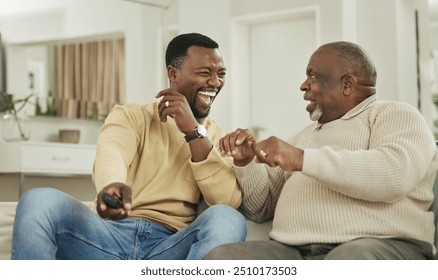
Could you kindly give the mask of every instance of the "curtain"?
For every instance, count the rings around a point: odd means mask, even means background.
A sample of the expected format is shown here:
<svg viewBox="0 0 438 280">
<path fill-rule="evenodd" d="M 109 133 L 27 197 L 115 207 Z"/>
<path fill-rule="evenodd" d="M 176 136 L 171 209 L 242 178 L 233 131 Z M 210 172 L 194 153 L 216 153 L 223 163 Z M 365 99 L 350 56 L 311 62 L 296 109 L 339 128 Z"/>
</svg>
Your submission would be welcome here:
<svg viewBox="0 0 438 280">
<path fill-rule="evenodd" d="M 107 116 L 110 110 L 114 105 L 124 103 L 125 99 L 125 63 L 124 38 L 116 39 L 68 44 L 55 45 L 55 92 L 53 96 L 57 102 L 58 115 L 62 117 L 73 118 L 103 119 Z"/>
</svg>

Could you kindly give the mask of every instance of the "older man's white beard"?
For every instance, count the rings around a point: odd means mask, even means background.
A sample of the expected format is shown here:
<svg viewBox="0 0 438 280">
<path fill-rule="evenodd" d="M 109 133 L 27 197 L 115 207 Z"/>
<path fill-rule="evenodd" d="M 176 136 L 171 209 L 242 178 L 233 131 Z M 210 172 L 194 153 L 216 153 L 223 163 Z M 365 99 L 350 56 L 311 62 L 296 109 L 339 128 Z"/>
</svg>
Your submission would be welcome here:
<svg viewBox="0 0 438 280">
<path fill-rule="evenodd" d="M 310 113 L 310 119 L 313 121 L 318 121 L 321 117 L 323 113 L 319 106 L 317 105 L 315 109 Z"/>
</svg>

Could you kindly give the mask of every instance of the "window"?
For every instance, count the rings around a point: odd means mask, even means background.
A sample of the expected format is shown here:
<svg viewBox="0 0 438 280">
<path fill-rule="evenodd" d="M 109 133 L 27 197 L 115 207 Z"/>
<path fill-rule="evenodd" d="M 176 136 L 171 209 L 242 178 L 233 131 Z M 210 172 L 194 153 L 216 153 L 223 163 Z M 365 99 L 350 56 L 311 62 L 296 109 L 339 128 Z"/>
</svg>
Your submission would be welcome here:
<svg viewBox="0 0 438 280">
<path fill-rule="evenodd" d="M 125 97 L 125 63 L 124 38 L 112 39 L 88 42 L 55 45 L 55 87 L 53 96 L 57 101 L 58 116 L 72 118 L 102 119 L 106 117 L 111 109 L 116 104 L 120 104 L 124 103 Z"/>
</svg>

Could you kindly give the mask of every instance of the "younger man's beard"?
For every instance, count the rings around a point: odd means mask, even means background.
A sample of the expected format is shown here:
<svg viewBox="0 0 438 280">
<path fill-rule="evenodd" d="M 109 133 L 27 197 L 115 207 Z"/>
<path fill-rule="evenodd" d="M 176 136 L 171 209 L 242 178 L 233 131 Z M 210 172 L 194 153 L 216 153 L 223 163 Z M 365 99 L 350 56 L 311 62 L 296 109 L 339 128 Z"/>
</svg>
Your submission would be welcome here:
<svg viewBox="0 0 438 280">
<path fill-rule="evenodd" d="M 210 113 L 211 107 L 208 109 L 208 111 L 203 114 L 197 110 L 196 106 L 196 102 L 195 104 L 191 105 L 190 104 L 191 110 L 193 114 L 196 119 L 203 119 L 207 117 L 208 117 L 209 113 Z"/>
</svg>

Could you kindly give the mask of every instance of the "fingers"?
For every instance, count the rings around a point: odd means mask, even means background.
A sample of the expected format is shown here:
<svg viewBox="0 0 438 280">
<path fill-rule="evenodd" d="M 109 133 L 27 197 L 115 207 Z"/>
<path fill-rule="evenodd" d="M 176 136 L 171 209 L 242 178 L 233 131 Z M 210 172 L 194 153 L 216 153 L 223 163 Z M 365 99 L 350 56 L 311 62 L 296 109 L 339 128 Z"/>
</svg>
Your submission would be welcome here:
<svg viewBox="0 0 438 280">
<path fill-rule="evenodd" d="M 267 146 L 258 144 L 259 145 L 255 145 L 254 151 L 256 158 L 256 162 L 261 163 L 265 163 L 271 166 L 269 159 L 268 161 L 268 156 L 270 152 L 270 151 Z"/>
<path fill-rule="evenodd" d="M 250 134 L 248 130 L 244 129 L 238 129 L 235 131 L 227 135 L 220 140 L 220 149 L 223 154 L 231 155 L 236 154 L 238 146 L 240 146 L 244 144 L 252 145 L 255 141 L 254 137 Z"/>
<path fill-rule="evenodd" d="M 199 124 L 195 118 L 188 102 L 185 96 L 171 89 L 166 89 L 159 92 L 156 97 L 161 99 L 158 102 L 158 113 L 161 121 L 166 122 L 168 116 L 174 119 L 176 123 L 179 130 L 185 134 L 192 132 L 194 128 Z"/>
<path fill-rule="evenodd" d="M 180 102 L 182 96 L 178 93 L 175 91 L 171 89 L 165 89 L 161 91 L 155 97 L 159 99 L 158 104 L 158 110 L 160 118 L 162 122 L 166 122 L 167 118 L 167 116 L 174 118 L 174 108 L 180 106 L 178 103 Z"/>
<path fill-rule="evenodd" d="M 255 145 L 254 150 L 256 157 L 257 162 L 266 164 L 273 168 L 278 166 L 284 170 L 289 172 L 296 171 L 301 171 L 303 163 L 304 152 L 303 150 L 291 145 L 284 141 L 278 138 L 274 137 L 270 137 L 267 139 L 259 142 Z"/>
<path fill-rule="evenodd" d="M 283 153 L 282 149 L 283 141 L 273 136 L 257 143 L 254 147 L 254 152 L 256 156 L 256 161 L 260 163 L 264 163 L 272 167 L 278 166 L 281 160 Z"/>
<path fill-rule="evenodd" d="M 235 131 L 227 135 L 220 140 L 219 144 L 219 148 L 222 153 L 229 156 L 233 156 L 233 161 L 236 166 L 244 166 L 248 164 L 253 160 L 254 156 L 253 147 L 256 142 L 255 138 L 250 134 L 248 130 L 238 129 Z"/>
<path fill-rule="evenodd" d="M 98 200 L 97 209 L 98 214 L 103 218 L 107 218 L 115 220 L 122 219 L 126 218 L 130 212 L 132 208 L 131 202 L 132 198 L 132 191 L 130 187 L 122 183 L 114 183 L 107 186 L 101 191 L 99 193 L 97 197 Z M 120 208 L 112 208 L 107 205 L 103 199 L 103 193 L 105 192 L 122 201 L 124 207 Z"/>
<path fill-rule="evenodd" d="M 173 118 L 175 117 L 175 108 L 179 106 L 177 103 L 178 103 L 178 101 L 170 95 L 164 95 L 160 100 L 158 104 L 158 110 L 161 122 L 166 122 L 167 120 L 167 116 L 169 116 Z"/>
<path fill-rule="evenodd" d="M 126 186 L 126 187 L 121 188 L 122 196 L 122 200 L 124 207 L 124 208 L 127 212 L 129 214 L 132 208 L 132 203 L 131 205 L 132 197 L 132 192 L 131 188 Z"/>
<path fill-rule="evenodd" d="M 123 219 L 128 217 L 128 212 L 123 208 L 116 209 L 107 207 L 106 206 L 105 210 L 101 208 L 101 209 L 100 213 L 98 210 L 99 215 L 103 218 L 111 219 L 114 220 L 118 220 Z"/>
<path fill-rule="evenodd" d="M 230 144 L 235 140 L 231 139 L 233 138 L 232 134 L 228 134 L 219 141 L 219 148 L 222 154 L 226 154 L 230 156 L 231 156 L 232 145 Z"/>
</svg>

